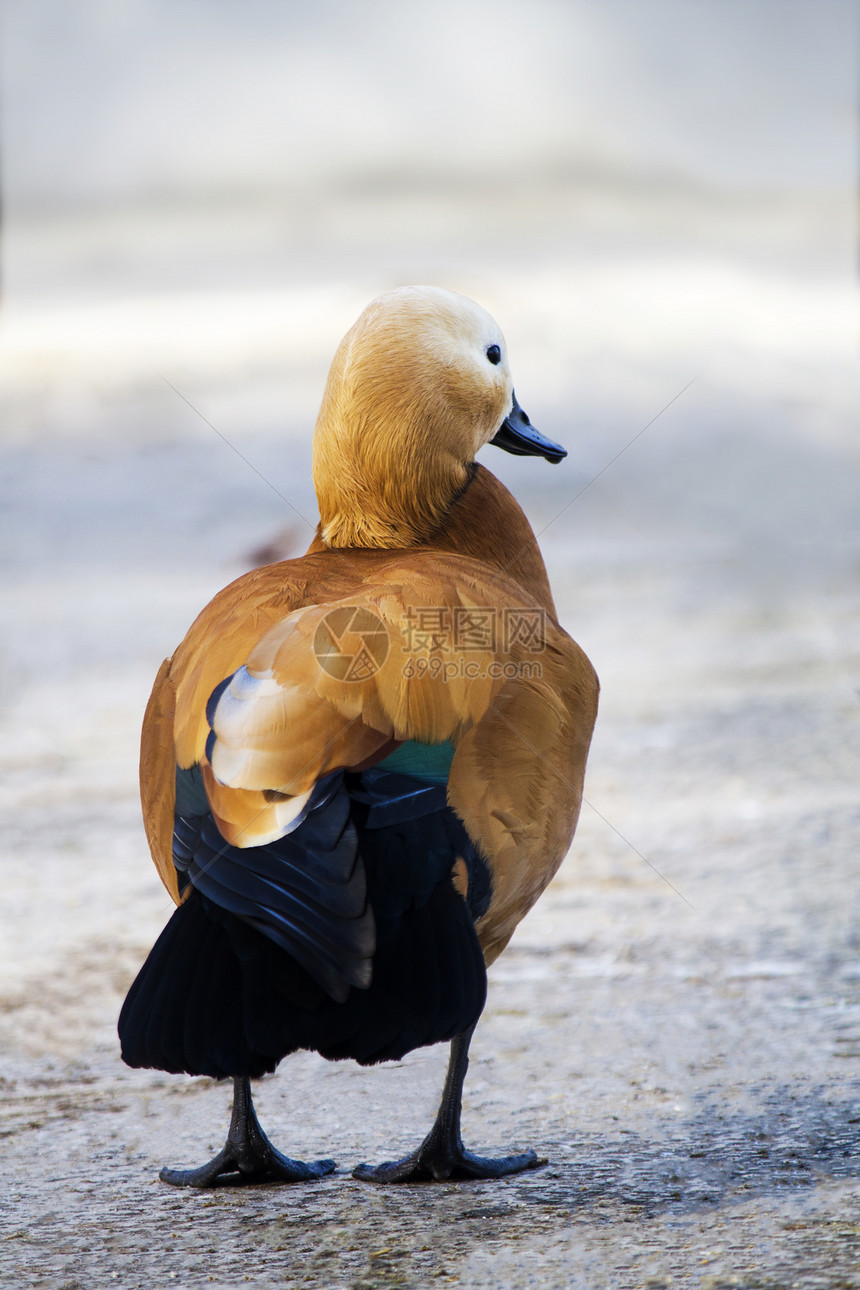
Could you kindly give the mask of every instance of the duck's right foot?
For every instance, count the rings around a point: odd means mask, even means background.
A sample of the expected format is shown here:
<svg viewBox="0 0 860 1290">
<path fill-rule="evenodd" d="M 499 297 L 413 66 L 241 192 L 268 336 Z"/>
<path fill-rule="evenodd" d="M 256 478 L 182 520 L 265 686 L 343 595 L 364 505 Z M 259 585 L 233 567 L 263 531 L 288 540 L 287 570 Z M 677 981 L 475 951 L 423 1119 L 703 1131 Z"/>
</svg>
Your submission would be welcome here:
<svg viewBox="0 0 860 1290">
<path fill-rule="evenodd" d="M 481 1157 L 464 1149 L 460 1134 L 461 1099 L 463 1082 L 468 1066 L 468 1052 L 474 1025 L 452 1041 L 450 1060 L 440 1107 L 431 1131 L 417 1150 L 403 1159 L 374 1166 L 360 1163 L 352 1172 L 357 1180 L 381 1184 L 402 1183 L 459 1178 L 472 1179 L 494 1179 L 543 1166 L 548 1161 L 538 1158 L 534 1150 L 498 1158 Z"/>
<path fill-rule="evenodd" d="M 461 1142 L 444 1143 L 432 1132 L 419 1149 L 403 1159 L 374 1166 L 360 1164 L 353 1171 L 353 1177 L 361 1181 L 384 1184 L 463 1179 L 495 1179 L 526 1170 L 538 1168 L 548 1163 L 545 1159 L 539 1159 L 534 1150 L 499 1158 L 482 1157 L 465 1150 Z"/>
</svg>

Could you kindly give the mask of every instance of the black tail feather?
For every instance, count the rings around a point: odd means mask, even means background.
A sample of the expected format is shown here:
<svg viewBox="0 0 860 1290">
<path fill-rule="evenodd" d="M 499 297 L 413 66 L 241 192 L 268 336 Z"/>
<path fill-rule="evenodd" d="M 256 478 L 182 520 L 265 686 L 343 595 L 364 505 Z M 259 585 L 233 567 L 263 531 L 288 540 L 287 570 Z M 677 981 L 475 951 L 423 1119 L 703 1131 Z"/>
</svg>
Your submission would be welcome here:
<svg viewBox="0 0 860 1290">
<path fill-rule="evenodd" d="M 372 979 L 367 988 L 351 987 L 342 1002 L 331 997 L 316 978 L 266 932 L 193 889 L 173 915 L 128 993 L 119 1021 L 123 1058 L 128 1064 L 221 1077 L 244 1075 L 255 1077 L 273 1070 L 282 1057 L 299 1049 L 312 1049 L 331 1059 L 351 1058 L 363 1064 L 398 1059 L 414 1048 L 450 1039 L 474 1025 L 484 1006 L 487 976 L 469 905 L 454 888 L 450 875 L 456 858 L 465 854 L 470 871 L 482 863 L 450 808 L 443 807 L 420 818 L 378 828 L 358 827 L 359 849 L 366 873 L 368 901 L 377 927 Z"/>
</svg>

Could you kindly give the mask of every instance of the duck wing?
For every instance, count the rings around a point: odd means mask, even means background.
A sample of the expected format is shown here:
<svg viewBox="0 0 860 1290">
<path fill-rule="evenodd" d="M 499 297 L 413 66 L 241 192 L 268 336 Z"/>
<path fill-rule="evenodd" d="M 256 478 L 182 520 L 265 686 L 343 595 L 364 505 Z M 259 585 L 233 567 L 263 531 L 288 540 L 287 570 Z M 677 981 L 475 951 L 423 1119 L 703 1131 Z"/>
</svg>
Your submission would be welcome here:
<svg viewBox="0 0 860 1290">
<path fill-rule="evenodd" d="M 585 761 L 596 710 L 597 680 L 583 652 L 516 581 L 464 556 L 373 552 L 344 570 L 332 552 L 260 571 L 228 588 L 199 618 L 180 650 L 160 672 L 147 714 L 142 749 L 142 796 L 155 863 L 175 899 L 181 894 L 173 852 L 174 771 L 195 769 L 206 805 L 235 866 L 246 849 L 274 846 L 303 827 L 319 784 L 335 771 L 371 765 L 402 741 L 455 746 L 447 798 L 489 864 L 494 895 L 477 928 L 486 954 L 493 958 L 552 876 L 568 848 L 579 812 Z M 297 579 L 295 566 L 314 567 L 313 579 Z M 285 568 L 292 579 L 292 598 L 284 593 Z"/>
</svg>

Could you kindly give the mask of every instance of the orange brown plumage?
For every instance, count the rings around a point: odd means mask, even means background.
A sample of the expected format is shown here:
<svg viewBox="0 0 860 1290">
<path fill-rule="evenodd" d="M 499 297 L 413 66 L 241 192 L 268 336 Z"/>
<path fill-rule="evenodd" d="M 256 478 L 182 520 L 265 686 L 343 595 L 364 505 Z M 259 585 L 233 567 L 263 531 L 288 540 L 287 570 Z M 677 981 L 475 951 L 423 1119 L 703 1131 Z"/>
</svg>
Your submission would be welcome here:
<svg viewBox="0 0 860 1290">
<path fill-rule="evenodd" d="M 201 1187 L 227 1171 L 243 1178 L 319 1176 L 275 1153 L 242 1164 L 252 1115 L 246 1078 L 301 1045 L 364 1061 L 398 1055 L 416 1043 L 452 1039 L 451 1097 L 456 1101 L 485 986 L 476 953 L 491 963 L 555 873 L 574 835 L 597 700 L 597 680 L 587 658 L 558 624 L 543 560 L 528 522 L 508 490 L 473 458 L 485 442 L 558 460 L 564 451 L 535 432 L 515 401 L 502 335 L 491 318 L 469 300 L 431 288 L 407 288 L 376 300 L 348 333 L 335 355 L 316 429 L 314 472 L 322 519 L 307 555 L 247 573 L 215 597 L 159 672 L 145 718 L 141 752 L 141 789 L 147 835 L 159 874 L 180 908 L 129 996 L 120 1025 L 127 1061 L 234 1076 L 241 1127 L 211 1168 L 163 1174 L 168 1181 Z M 284 1020 L 273 1001 L 254 1002 L 266 1015 L 257 1025 L 237 1002 L 229 1033 L 211 1022 L 213 1058 L 206 1059 L 205 988 L 167 1021 L 159 978 L 188 957 L 191 935 L 244 963 L 278 954 Z M 357 1173 L 376 1182 L 455 1174 L 490 1176 L 534 1165 L 533 1154 L 486 1162 L 440 1136 L 439 1121 L 413 1159 Z M 337 650 L 343 639 L 370 645 L 362 675 L 345 676 Z M 402 977 L 408 957 L 415 999 L 392 1001 L 386 973 Z M 425 938 L 428 963 L 413 963 L 408 938 Z M 435 622 L 439 630 L 416 640 L 414 623 Z M 457 642 L 451 624 L 471 624 L 471 638 Z M 185 1030 L 196 1035 L 192 1055 L 183 1048 Z M 531 634 L 506 629 L 527 621 Z"/>
</svg>

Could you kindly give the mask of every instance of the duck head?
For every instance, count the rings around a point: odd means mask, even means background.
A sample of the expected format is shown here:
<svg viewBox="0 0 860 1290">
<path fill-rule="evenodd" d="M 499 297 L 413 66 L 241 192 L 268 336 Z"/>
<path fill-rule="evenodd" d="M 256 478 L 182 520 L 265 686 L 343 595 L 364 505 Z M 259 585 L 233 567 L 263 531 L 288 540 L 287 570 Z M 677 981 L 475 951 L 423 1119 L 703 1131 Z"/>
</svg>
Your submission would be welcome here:
<svg viewBox="0 0 860 1290">
<path fill-rule="evenodd" d="M 313 471 L 321 518 L 320 535 L 327 546 L 403 548 L 426 541 L 443 522 L 446 512 L 469 483 L 475 454 L 488 441 L 517 454 L 544 455 L 549 461 L 561 461 L 566 451 L 537 433 L 515 399 L 504 337 L 491 315 L 466 297 L 435 287 L 408 287 L 388 292 L 372 301 L 340 343 L 331 367 L 315 429 Z"/>
</svg>

